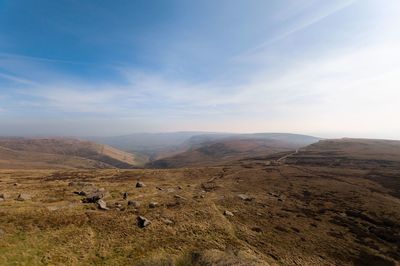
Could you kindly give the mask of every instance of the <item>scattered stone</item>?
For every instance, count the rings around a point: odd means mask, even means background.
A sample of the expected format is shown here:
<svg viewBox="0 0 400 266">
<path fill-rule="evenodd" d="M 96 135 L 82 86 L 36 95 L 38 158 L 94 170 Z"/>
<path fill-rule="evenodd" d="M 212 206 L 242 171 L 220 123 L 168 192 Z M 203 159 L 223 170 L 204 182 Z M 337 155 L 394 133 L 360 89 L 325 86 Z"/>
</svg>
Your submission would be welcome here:
<svg viewBox="0 0 400 266">
<path fill-rule="evenodd" d="M 136 184 L 136 188 L 140 188 L 145 187 L 145 184 L 141 182 L 137 182 Z"/>
<path fill-rule="evenodd" d="M 18 201 L 22 201 L 31 200 L 31 196 L 27 194 L 23 193 L 22 193 L 18 195 L 17 199 Z"/>
<path fill-rule="evenodd" d="M 227 210 L 225 210 L 224 213 L 225 216 L 228 216 L 233 217 L 235 215 L 233 213 Z"/>
<path fill-rule="evenodd" d="M 109 208 L 107 206 L 105 201 L 101 199 L 100 198 L 97 202 L 97 204 L 99 208 L 99 209 L 104 210 L 109 210 Z"/>
<path fill-rule="evenodd" d="M 85 203 L 96 203 L 105 196 L 104 195 L 104 194 L 100 192 L 94 192 L 96 193 L 88 194 L 86 198 L 82 200 Z"/>
<path fill-rule="evenodd" d="M 149 204 L 149 208 L 154 208 L 158 207 L 159 204 L 156 202 L 150 202 Z"/>
<path fill-rule="evenodd" d="M 142 216 L 139 216 L 137 217 L 138 225 L 141 229 L 142 228 L 149 226 L 151 223 L 148 219 Z"/>
<path fill-rule="evenodd" d="M 166 191 L 167 193 L 171 193 L 175 192 L 175 189 L 173 188 L 167 188 Z"/>
<path fill-rule="evenodd" d="M 182 196 L 178 195 L 174 195 L 175 198 L 178 199 L 182 200 L 186 200 L 186 198 Z"/>
<path fill-rule="evenodd" d="M 202 183 L 201 188 L 202 186 L 203 190 L 207 191 L 208 192 L 212 191 L 218 188 L 218 186 L 214 183 L 216 182 L 209 182 L 205 183 Z"/>
<path fill-rule="evenodd" d="M 140 202 L 131 200 L 128 201 L 128 206 L 132 206 L 132 207 L 136 208 L 140 207 Z"/>
<path fill-rule="evenodd" d="M 8 196 L 9 198 L 8 194 L 4 193 L 3 193 L 1 194 L 0 195 L 0 201 L 4 201 L 7 200 Z"/>
<path fill-rule="evenodd" d="M 123 194 L 123 198 L 125 201 L 128 197 L 128 192 L 124 192 Z"/>
<path fill-rule="evenodd" d="M 18 183 L 14 183 L 13 186 L 19 186 L 19 184 Z"/>
<path fill-rule="evenodd" d="M 161 221 L 166 224 L 169 225 L 171 225 L 175 223 L 171 220 L 166 218 L 161 218 Z"/>
<path fill-rule="evenodd" d="M 182 190 L 182 187 L 180 186 L 177 187 L 179 188 L 177 189 Z"/>
<path fill-rule="evenodd" d="M 117 202 L 113 205 L 115 205 L 115 207 L 119 209 L 122 208 L 122 204 L 118 202 Z"/>
<path fill-rule="evenodd" d="M 86 196 L 86 192 L 82 191 L 74 191 L 74 195 L 75 194 L 82 196 Z"/>
<path fill-rule="evenodd" d="M 157 187 L 155 188 L 161 191 L 164 190 L 160 187 Z"/>
<path fill-rule="evenodd" d="M 239 194 L 238 197 L 243 200 L 246 201 L 251 201 L 255 198 L 250 196 L 249 196 L 245 194 Z"/>
</svg>

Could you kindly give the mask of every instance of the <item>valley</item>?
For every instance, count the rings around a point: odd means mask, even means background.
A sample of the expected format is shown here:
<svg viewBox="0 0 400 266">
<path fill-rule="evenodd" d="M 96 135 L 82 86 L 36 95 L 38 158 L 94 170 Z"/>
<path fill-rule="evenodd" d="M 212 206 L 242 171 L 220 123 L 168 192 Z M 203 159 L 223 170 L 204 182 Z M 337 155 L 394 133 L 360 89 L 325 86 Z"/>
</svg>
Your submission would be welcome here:
<svg viewBox="0 0 400 266">
<path fill-rule="evenodd" d="M 7 265 L 19 262 L 30 265 L 53 264 L 198 265 L 398 265 L 400 258 L 400 209 L 398 151 L 399 142 L 353 139 L 321 140 L 323 141 L 295 150 L 237 158 L 215 164 L 165 169 L 86 169 L 0 170 L 0 203 L 0 264 Z M 376 157 L 380 150 L 389 151 L 385 145 L 390 145 L 392 152 Z"/>
</svg>

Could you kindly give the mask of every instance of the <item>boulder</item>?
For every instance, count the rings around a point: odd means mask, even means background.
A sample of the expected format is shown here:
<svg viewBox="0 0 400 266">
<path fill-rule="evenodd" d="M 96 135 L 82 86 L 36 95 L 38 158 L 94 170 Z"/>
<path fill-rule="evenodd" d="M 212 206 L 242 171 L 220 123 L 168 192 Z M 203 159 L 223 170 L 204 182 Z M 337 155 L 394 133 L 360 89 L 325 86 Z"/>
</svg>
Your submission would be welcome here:
<svg viewBox="0 0 400 266">
<path fill-rule="evenodd" d="M 18 195 L 17 199 L 18 201 L 22 201 L 31 200 L 31 196 L 28 194 L 22 193 Z"/>
<path fill-rule="evenodd" d="M 1 193 L 0 196 L 0 201 L 4 201 L 8 199 L 9 197 L 9 195 L 5 193 Z"/>
<path fill-rule="evenodd" d="M 128 206 L 132 206 L 132 207 L 136 208 L 140 207 L 140 202 L 131 200 L 128 201 Z"/>
<path fill-rule="evenodd" d="M 145 187 L 145 184 L 142 182 L 137 182 L 136 184 L 136 188 L 140 188 Z"/>
<path fill-rule="evenodd" d="M 97 201 L 98 208 L 102 210 L 109 210 L 109 208 L 107 206 L 106 202 L 103 200 L 101 199 Z"/>
<path fill-rule="evenodd" d="M 100 192 L 93 192 L 95 193 L 88 194 L 82 201 L 82 202 L 87 203 L 95 203 L 97 202 L 104 197 L 104 193 Z"/>
<path fill-rule="evenodd" d="M 138 216 L 137 219 L 138 225 L 141 229 L 142 228 L 149 226 L 151 223 L 148 219 L 142 216 Z"/>
<path fill-rule="evenodd" d="M 156 202 L 150 202 L 149 204 L 149 208 L 154 208 L 158 207 L 159 204 Z"/>
<path fill-rule="evenodd" d="M 239 194 L 238 197 L 243 200 L 246 201 L 251 201 L 255 198 L 250 196 L 249 196 L 245 194 Z"/>
<path fill-rule="evenodd" d="M 169 225 L 171 225 L 175 223 L 171 220 L 167 218 L 161 218 L 161 221 L 166 224 Z"/>
<path fill-rule="evenodd" d="M 123 194 L 123 198 L 125 201 L 128 197 L 128 192 L 124 192 Z"/>
<path fill-rule="evenodd" d="M 224 213 L 225 216 L 228 216 L 233 217 L 235 215 L 233 213 L 227 210 L 225 210 Z"/>
<path fill-rule="evenodd" d="M 82 196 L 86 196 L 86 192 L 84 191 L 74 191 L 74 195 L 75 194 Z"/>
</svg>

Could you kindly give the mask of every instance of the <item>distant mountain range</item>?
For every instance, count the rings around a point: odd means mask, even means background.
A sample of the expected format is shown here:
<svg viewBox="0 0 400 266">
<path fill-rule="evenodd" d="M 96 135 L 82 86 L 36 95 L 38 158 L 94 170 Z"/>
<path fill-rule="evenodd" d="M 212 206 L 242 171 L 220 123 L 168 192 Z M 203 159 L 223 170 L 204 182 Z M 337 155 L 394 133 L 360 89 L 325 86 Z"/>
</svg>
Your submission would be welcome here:
<svg viewBox="0 0 400 266">
<path fill-rule="evenodd" d="M 266 133 L 244 134 L 226 133 L 204 132 L 171 132 L 167 133 L 137 133 L 128 135 L 109 137 L 90 137 L 86 139 L 112 146 L 119 149 L 136 154 L 140 154 L 143 158 L 147 158 L 148 161 L 153 161 L 172 156 L 188 151 L 189 149 L 198 148 L 203 145 L 220 140 L 223 141 L 236 139 L 237 140 L 248 140 L 252 139 L 257 140 L 273 140 L 296 146 L 305 146 L 317 142 L 320 138 L 305 135 L 284 133 Z"/>
</svg>

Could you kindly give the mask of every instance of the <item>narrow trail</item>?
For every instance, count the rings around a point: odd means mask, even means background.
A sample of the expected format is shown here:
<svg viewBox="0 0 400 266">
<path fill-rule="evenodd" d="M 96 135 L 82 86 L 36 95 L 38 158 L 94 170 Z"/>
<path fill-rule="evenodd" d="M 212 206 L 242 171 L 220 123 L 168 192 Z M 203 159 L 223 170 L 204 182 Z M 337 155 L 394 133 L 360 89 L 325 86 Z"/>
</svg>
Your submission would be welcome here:
<svg viewBox="0 0 400 266">
<path fill-rule="evenodd" d="M 286 155 L 276 160 L 278 163 L 282 162 L 283 161 L 289 157 L 294 155 L 298 154 L 299 150 L 297 148 L 296 151 L 292 153 Z"/>
</svg>

